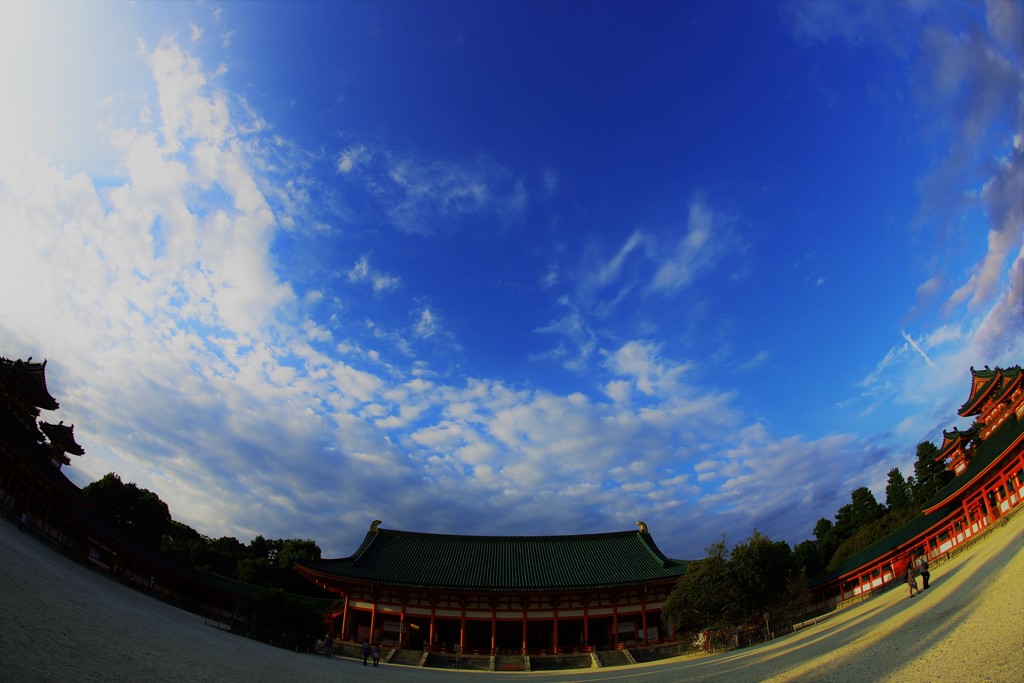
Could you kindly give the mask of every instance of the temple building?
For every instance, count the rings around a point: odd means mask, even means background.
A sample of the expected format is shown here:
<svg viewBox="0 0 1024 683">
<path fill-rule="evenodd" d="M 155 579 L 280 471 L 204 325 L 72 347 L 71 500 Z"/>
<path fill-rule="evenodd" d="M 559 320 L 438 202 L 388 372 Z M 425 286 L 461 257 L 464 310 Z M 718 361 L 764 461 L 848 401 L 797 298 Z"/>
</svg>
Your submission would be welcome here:
<svg viewBox="0 0 1024 683">
<path fill-rule="evenodd" d="M 944 462 L 957 475 L 952 482 L 935 496 L 923 511 L 928 516 L 950 508 L 959 508 L 961 529 L 975 532 L 1019 505 L 1024 494 L 1024 371 L 1019 367 L 991 370 L 986 366 L 984 370 L 972 370 L 971 396 L 958 412 L 963 417 L 974 417 L 975 421 L 968 430 L 944 432 L 944 442 L 936 459 Z"/>
<path fill-rule="evenodd" d="M 48 390 L 45 377 L 46 362 L 33 362 L 31 357 L 26 360 L 12 360 L 0 357 L 0 510 L 11 516 L 21 517 L 56 536 L 60 534 L 56 524 L 64 503 L 74 498 L 78 490 L 59 471 L 62 466 L 70 463 L 69 454 L 79 456 L 85 451 L 75 440 L 72 426 L 40 421 L 41 410 L 54 411 L 60 406 Z"/>
<path fill-rule="evenodd" d="M 66 475 L 62 468 L 71 463 L 70 455 L 81 456 L 86 451 L 76 442 L 73 426 L 41 420 L 42 411 L 56 411 L 60 406 L 46 386 L 46 363 L 0 357 L 0 514 L 17 523 L 22 530 L 45 540 L 69 558 L 97 570 L 107 572 L 129 585 L 133 585 L 176 605 L 227 621 L 235 618 L 240 608 L 251 596 L 250 587 L 215 575 L 204 574 L 171 558 L 96 512 L 93 503 Z"/>
<path fill-rule="evenodd" d="M 1007 515 L 1018 511 L 1024 498 L 1024 372 L 1020 366 L 991 369 L 987 366 L 981 370 L 971 368 L 970 396 L 957 413 L 963 418 L 975 418 L 970 428 L 945 431 L 937 456 L 955 476 L 924 505 L 917 516 L 901 528 L 847 559 L 837 571 L 812 581 L 811 589 L 815 608 L 821 610 L 886 589 L 903 581 L 907 565 L 925 560 L 933 564 L 980 538 L 987 529 Z"/>
<path fill-rule="evenodd" d="M 595 534 L 548 536 L 474 536 L 422 533 L 381 528 L 375 520 L 356 552 L 347 558 L 300 562 L 296 567 L 307 579 L 340 596 L 336 608 L 325 616 L 332 635 L 343 640 L 361 642 L 366 639 L 407 648 L 439 652 L 549 654 L 584 652 L 657 643 L 674 637 L 672 627 L 660 612 L 672 588 L 686 571 L 688 562 L 665 557 L 642 521 L 637 530 Z"/>
</svg>

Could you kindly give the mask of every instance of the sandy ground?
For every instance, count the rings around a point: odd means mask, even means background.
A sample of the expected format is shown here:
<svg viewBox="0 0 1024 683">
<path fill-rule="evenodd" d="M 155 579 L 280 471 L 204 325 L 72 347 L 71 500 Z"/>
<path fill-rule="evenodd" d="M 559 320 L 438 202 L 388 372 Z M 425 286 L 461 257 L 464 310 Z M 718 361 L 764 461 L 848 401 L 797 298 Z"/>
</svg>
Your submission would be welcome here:
<svg viewBox="0 0 1024 683">
<path fill-rule="evenodd" d="M 1024 679 L 1024 513 L 1020 513 L 962 554 L 934 568 L 931 589 L 912 599 L 900 588 L 845 610 L 818 624 L 763 645 L 710 656 L 694 656 L 635 666 L 561 673 L 492 673 L 428 670 L 399 666 L 365 667 L 353 660 L 294 653 L 253 642 L 206 626 L 201 618 L 161 603 L 72 562 L 4 522 L 0 522 L 0 681 L 389 681 L 397 683 L 511 677 L 532 681 L 643 681 L 647 683 L 690 681 L 731 683 L 780 682 L 1017 682 Z"/>
</svg>

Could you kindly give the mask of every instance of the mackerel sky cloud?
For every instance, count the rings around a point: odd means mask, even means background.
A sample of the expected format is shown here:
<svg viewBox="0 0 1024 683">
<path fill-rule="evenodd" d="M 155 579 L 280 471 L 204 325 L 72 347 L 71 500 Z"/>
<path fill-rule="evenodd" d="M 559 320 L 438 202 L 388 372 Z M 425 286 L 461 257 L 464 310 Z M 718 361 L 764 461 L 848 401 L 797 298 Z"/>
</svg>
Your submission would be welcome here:
<svg viewBox="0 0 1024 683">
<path fill-rule="evenodd" d="M 160 494 L 176 518 L 211 536 L 315 538 L 327 555 L 349 555 L 374 518 L 393 528 L 442 533 L 507 534 L 585 533 L 629 529 L 642 518 L 667 554 L 692 559 L 723 535 L 737 542 L 756 529 L 796 544 L 865 484 L 883 501 L 887 470 L 910 472 L 919 440 L 939 441 L 967 396 L 970 367 L 1024 362 L 1024 11 L 1019 0 L 982 3 L 600 3 L 314 3 L 9 3 L 0 6 L 0 72 L 8 103 L 0 118 L 0 356 L 47 359 L 51 392 L 86 451 L 66 472 L 82 486 L 112 471 Z"/>
</svg>

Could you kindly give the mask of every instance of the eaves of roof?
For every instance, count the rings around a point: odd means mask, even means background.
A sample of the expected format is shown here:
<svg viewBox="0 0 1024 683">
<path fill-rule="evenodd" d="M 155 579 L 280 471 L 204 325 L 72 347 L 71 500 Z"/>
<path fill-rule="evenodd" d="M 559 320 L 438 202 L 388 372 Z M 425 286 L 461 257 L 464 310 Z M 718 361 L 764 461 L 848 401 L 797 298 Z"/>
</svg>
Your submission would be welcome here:
<svg viewBox="0 0 1024 683">
<path fill-rule="evenodd" d="M 422 589 L 517 592 L 606 588 L 655 581 L 676 579 L 685 574 L 688 562 L 665 557 L 648 533 L 636 531 L 581 535 L 549 536 L 470 536 L 419 533 L 378 528 L 368 533 L 356 553 L 350 557 L 300 563 L 308 570 L 327 578 Z"/>
<path fill-rule="evenodd" d="M 59 404 L 53 396 L 49 394 L 46 384 L 45 377 L 46 361 L 40 363 L 32 362 L 31 358 L 26 361 L 9 359 L 0 357 L 0 373 L 17 389 L 23 393 L 23 398 L 29 401 L 35 407 L 48 410 L 55 410 L 59 409 Z"/>
<path fill-rule="evenodd" d="M 1020 379 L 1022 371 L 1021 365 L 1005 368 L 1000 368 L 981 370 L 972 370 L 973 377 L 972 384 L 972 394 L 967 401 L 961 407 L 957 414 L 966 417 L 980 412 L 980 406 L 983 400 L 990 398 L 997 401 Z M 974 380 L 982 380 L 978 384 Z"/>
</svg>

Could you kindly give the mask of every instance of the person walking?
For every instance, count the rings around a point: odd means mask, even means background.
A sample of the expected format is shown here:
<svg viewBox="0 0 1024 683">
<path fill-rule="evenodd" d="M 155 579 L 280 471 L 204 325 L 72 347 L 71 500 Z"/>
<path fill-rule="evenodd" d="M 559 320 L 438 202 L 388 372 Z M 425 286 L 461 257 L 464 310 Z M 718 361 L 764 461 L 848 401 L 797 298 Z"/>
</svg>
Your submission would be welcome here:
<svg viewBox="0 0 1024 683">
<path fill-rule="evenodd" d="M 923 556 L 921 559 L 921 567 L 920 572 L 922 579 L 923 585 L 921 590 L 929 588 L 930 575 L 929 566 L 927 561 Z"/>
<path fill-rule="evenodd" d="M 906 579 L 911 599 L 919 591 L 917 585 L 916 579 L 914 575 L 912 563 L 908 563 Z"/>
<path fill-rule="evenodd" d="M 365 666 L 367 665 L 367 661 L 371 653 L 371 647 L 368 639 L 364 639 L 364 642 L 362 646 L 363 664 Z"/>
<path fill-rule="evenodd" d="M 375 642 L 373 645 L 372 652 L 373 666 L 376 667 L 378 666 L 380 659 L 380 644 Z"/>
</svg>

